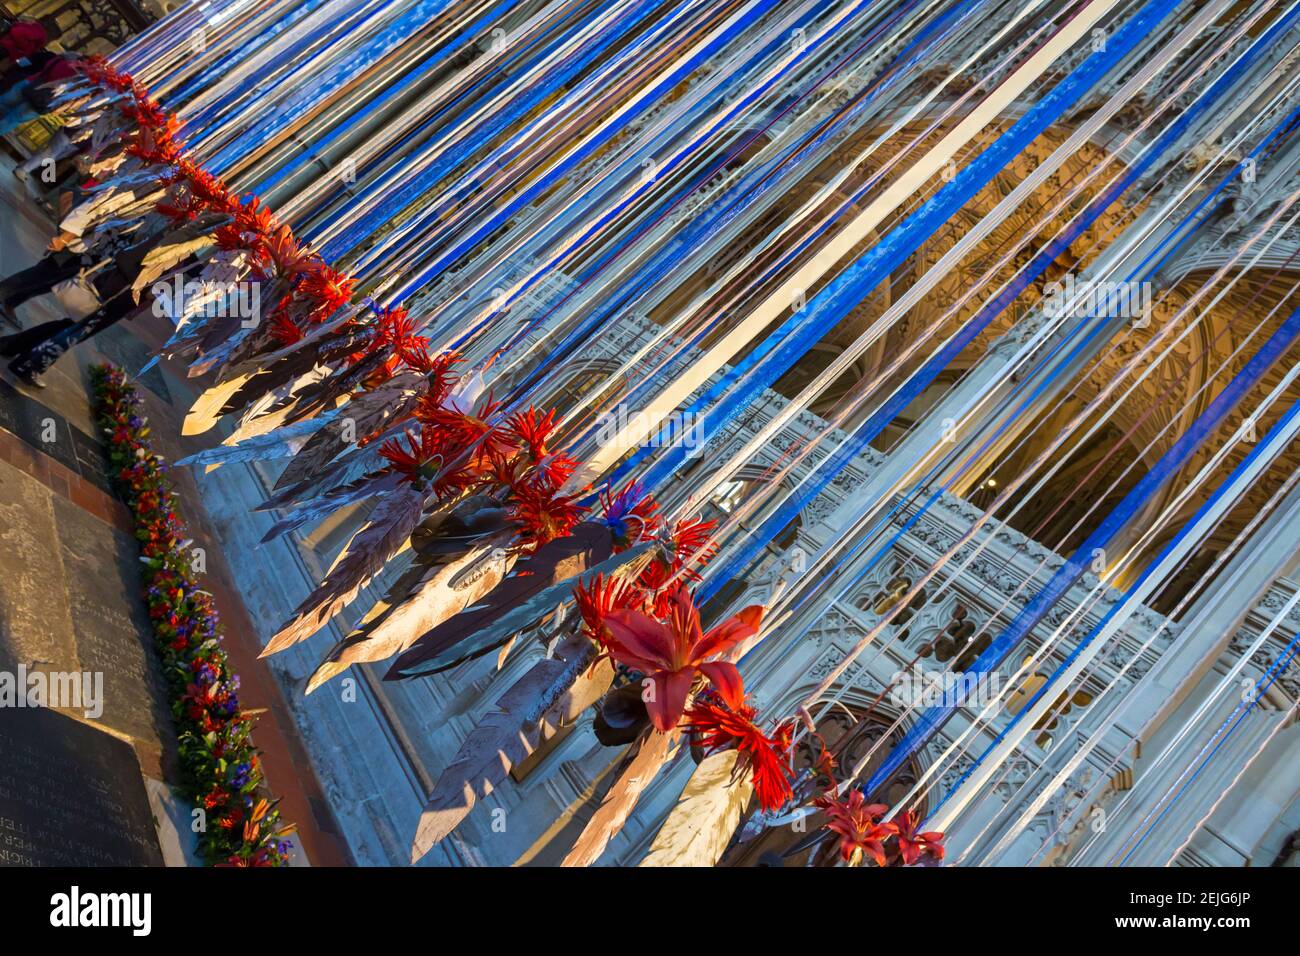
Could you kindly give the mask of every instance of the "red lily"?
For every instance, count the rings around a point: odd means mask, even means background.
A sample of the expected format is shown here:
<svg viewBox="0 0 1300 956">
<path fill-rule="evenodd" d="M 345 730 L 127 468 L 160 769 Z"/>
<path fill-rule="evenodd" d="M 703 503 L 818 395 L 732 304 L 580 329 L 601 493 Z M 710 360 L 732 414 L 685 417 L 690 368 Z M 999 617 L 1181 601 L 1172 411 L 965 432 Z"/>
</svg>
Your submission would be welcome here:
<svg viewBox="0 0 1300 956">
<path fill-rule="evenodd" d="M 882 867 L 886 865 L 886 857 L 883 842 L 897 831 L 893 823 L 879 823 L 878 818 L 888 811 L 888 807 L 882 804 L 866 804 L 861 790 L 853 789 L 846 799 L 839 799 L 832 793 L 814 800 L 814 804 L 825 812 L 829 819 L 826 828 L 839 835 L 841 859 L 855 866 L 864 853 L 869 855 Z"/>
<path fill-rule="evenodd" d="M 898 815 L 895 822 L 898 838 L 899 851 L 904 865 L 913 865 L 923 856 L 928 856 L 939 862 L 944 858 L 945 849 L 943 845 L 944 836 L 943 832 L 933 831 L 917 833 L 921 821 L 918 813 L 913 810 L 907 810 Z"/>
<path fill-rule="evenodd" d="M 698 610 L 689 591 L 679 586 L 668 595 L 668 622 L 660 622 L 636 610 L 614 610 L 605 617 L 609 653 L 614 660 L 644 674 L 652 686 L 646 708 L 655 727 L 662 732 L 671 731 L 682 717 L 691 688 L 698 674 L 711 682 L 726 703 L 733 708 L 741 707 L 744 697 L 743 683 L 735 664 L 714 660 L 757 632 L 763 613 L 762 605 L 751 605 L 706 633 L 702 632 Z"/>
</svg>

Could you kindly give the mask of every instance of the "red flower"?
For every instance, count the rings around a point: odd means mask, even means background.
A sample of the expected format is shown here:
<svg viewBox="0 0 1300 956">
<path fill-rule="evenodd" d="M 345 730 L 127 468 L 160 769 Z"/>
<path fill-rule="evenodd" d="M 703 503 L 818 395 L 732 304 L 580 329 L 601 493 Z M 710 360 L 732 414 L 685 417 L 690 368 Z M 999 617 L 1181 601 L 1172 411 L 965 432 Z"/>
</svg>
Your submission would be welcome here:
<svg viewBox="0 0 1300 956">
<path fill-rule="evenodd" d="M 410 317 L 406 309 L 399 307 L 380 310 L 373 340 L 366 351 L 371 352 L 387 349 L 391 352 L 384 371 L 389 375 L 395 373 L 399 364 L 404 364 L 411 368 L 427 372 L 434 372 L 434 362 L 429 356 L 427 338 L 416 334 L 416 320 Z"/>
<path fill-rule="evenodd" d="M 907 810 L 898 815 L 895 822 L 898 839 L 899 850 L 904 864 L 909 866 L 914 864 L 923 856 L 928 856 L 940 862 L 944 857 L 945 849 L 943 845 L 944 836 L 943 832 L 933 831 L 921 833 L 917 832 L 921 822 L 919 815 L 915 810 Z"/>
<path fill-rule="evenodd" d="M 303 333 L 286 313 L 277 312 L 272 315 L 269 323 L 271 336 L 279 345 L 284 346 L 295 344 L 305 338 Z"/>
<path fill-rule="evenodd" d="M 435 405 L 440 405 L 446 401 L 457 380 L 452 374 L 452 368 L 463 360 L 455 351 L 447 351 L 434 356 L 429 355 L 426 347 L 422 363 L 417 365 L 410 359 L 404 359 L 413 369 L 427 375 L 430 381 L 430 387 L 427 396 Z"/>
<path fill-rule="evenodd" d="M 704 564 L 717 550 L 717 544 L 710 541 L 710 537 L 717 524 L 716 520 L 683 519 L 676 523 L 672 531 L 673 549 L 678 559 L 686 559 L 707 546 L 707 551 L 699 560 Z"/>
<path fill-rule="evenodd" d="M 488 420 L 500 406 L 489 398 L 471 414 L 443 407 L 445 397 L 432 390 L 419 401 L 414 413 L 417 420 L 439 430 L 445 437 L 446 442 L 462 451 L 473 449 L 472 455 L 475 466 L 480 467 L 513 450 L 512 440 L 498 427 L 491 425 Z"/>
<path fill-rule="evenodd" d="M 717 544 L 710 541 L 710 534 L 717 522 L 685 519 L 677 522 L 672 529 L 671 561 L 666 561 L 657 556 L 648 563 L 639 575 L 638 582 L 646 590 L 657 593 L 655 604 L 655 613 L 661 616 L 667 613 L 667 595 L 674 582 L 689 583 L 700 580 L 700 574 L 689 564 L 696 563 L 703 567 L 717 550 Z"/>
<path fill-rule="evenodd" d="M 606 616 L 605 623 L 609 632 L 607 646 L 613 660 L 642 673 L 653 683 L 646 708 L 656 728 L 664 733 L 676 726 L 684 711 L 688 695 L 697 676 L 701 676 L 711 682 L 729 706 L 737 708 L 744 702 L 743 682 L 734 663 L 713 660 L 757 632 L 764 609 L 759 605 L 751 605 L 706 633 L 702 632 L 698 610 L 689 591 L 680 587 L 673 590 L 668 601 L 668 621 L 663 623 L 635 610 L 614 610 Z"/>
<path fill-rule="evenodd" d="M 448 440 L 448 435 L 436 428 L 423 425 L 417 435 L 405 434 L 406 444 L 399 438 L 391 439 L 379 445 L 379 453 L 412 482 L 430 482 L 433 491 L 440 494 L 462 490 L 475 482 L 475 476 L 469 467 L 463 464 L 448 471 L 445 467 L 459 457 L 459 448 Z"/>
<path fill-rule="evenodd" d="M 851 791 L 846 799 L 840 799 L 832 793 L 814 800 L 814 805 L 823 810 L 829 818 L 826 828 L 839 835 L 841 859 L 855 866 L 864 853 L 869 855 L 882 867 L 886 865 L 886 858 L 883 842 L 896 832 L 894 823 L 878 823 L 878 818 L 888 811 L 888 807 L 882 804 L 867 805 L 861 791 L 855 788 Z"/>
<path fill-rule="evenodd" d="M 282 223 L 267 235 L 264 241 L 267 253 L 276 266 L 277 274 L 289 278 L 299 275 L 307 271 L 314 264 L 310 251 L 298 244 L 289 226 Z"/>
<path fill-rule="evenodd" d="M 729 709 L 709 698 L 713 695 L 703 695 L 686 713 L 686 725 L 706 752 L 735 747 L 752 772 L 755 792 L 761 808 L 766 811 L 778 809 L 794 797 L 789 782 L 793 725 L 788 721 L 778 725 L 771 737 L 765 734 L 754 724 L 755 709 L 743 703 L 737 708 Z"/>
<path fill-rule="evenodd" d="M 580 582 L 573 587 L 576 606 L 583 619 L 587 636 L 602 645 L 606 645 L 606 630 L 603 622 L 610 612 L 637 607 L 642 599 L 637 590 L 624 579 L 613 577 L 606 579 L 597 573 L 586 587 Z"/>
<path fill-rule="evenodd" d="M 530 406 L 526 411 L 509 416 L 507 420 L 507 428 L 517 444 L 534 463 L 540 462 L 550 454 L 549 442 L 556 428 L 556 410 L 552 409 L 543 415 L 536 409 Z"/>
<path fill-rule="evenodd" d="M 581 519 L 584 509 L 576 503 L 578 495 L 562 495 L 557 492 L 560 481 L 553 481 L 550 476 L 544 475 L 530 480 L 521 481 L 512 488 L 510 496 L 510 516 L 519 529 L 520 538 L 528 545 L 534 547 L 567 535 Z"/>
<path fill-rule="evenodd" d="M 294 258 L 294 268 L 301 270 L 307 268 L 312 269 L 303 278 L 299 287 L 302 296 L 314 303 L 310 317 L 311 321 L 324 321 L 335 311 L 348 303 L 352 296 L 356 282 L 354 278 L 331 268 L 316 260 L 310 265 L 309 253 L 304 252 Z"/>
</svg>

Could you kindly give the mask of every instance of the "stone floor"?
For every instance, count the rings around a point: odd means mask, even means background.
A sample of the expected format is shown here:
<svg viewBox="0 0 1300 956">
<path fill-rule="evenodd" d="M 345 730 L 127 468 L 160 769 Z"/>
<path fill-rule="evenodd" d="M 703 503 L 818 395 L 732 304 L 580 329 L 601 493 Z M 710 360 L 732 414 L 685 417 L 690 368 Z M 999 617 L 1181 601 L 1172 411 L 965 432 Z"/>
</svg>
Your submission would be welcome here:
<svg viewBox="0 0 1300 956">
<path fill-rule="evenodd" d="M 170 811 L 165 783 L 175 780 L 175 743 L 138 591 L 137 550 L 126 511 L 113 495 L 89 403 L 89 366 L 107 358 L 135 374 L 170 330 L 148 315 L 114 327 L 62 359 L 46 376 L 47 388 L 33 391 L 0 370 L 0 670 L 22 665 L 54 671 L 103 671 L 105 714 L 91 724 L 132 744 L 154 800 L 155 817 Z M 298 823 L 301 862 L 327 866 L 350 862 L 279 689 L 257 657 L 260 645 L 194 485 L 185 472 L 174 472 L 194 541 L 208 552 L 208 584 L 225 622 L 227 650 L 242 681 L 241 701 L 246 708 L 265 708 L 255 738 L 264 755 L 268 778 L 286 819 Z M 0 160 L 0 274 L 9 274 L 36 261 L 54 228 L 48 217 L 13 178 L 7 160 Z M 138 378 L 158 449 L 171 461 L 200 447 L 179 437 L 179 424 L 196 390 L 180 370 L 163 365 Z M 63 314 L 48 295 L 19 307 L 18 316 L 25 327 Z"/>
</svg>

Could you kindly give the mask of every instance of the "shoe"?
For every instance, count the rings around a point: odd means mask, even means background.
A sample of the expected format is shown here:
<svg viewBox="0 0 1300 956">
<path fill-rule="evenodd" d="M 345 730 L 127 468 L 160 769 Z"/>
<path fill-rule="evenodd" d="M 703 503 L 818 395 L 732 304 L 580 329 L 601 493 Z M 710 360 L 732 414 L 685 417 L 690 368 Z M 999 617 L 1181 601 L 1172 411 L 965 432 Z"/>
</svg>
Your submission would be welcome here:
<svg viewBox="0 0 1300 956">
<path fill-rule="evenodd" d="M 21 382 L 30 387 L 36 389 L 44 389 L 48 384 L 42 379 L 38 373 L 27 371 L 15 371 L 11 366 L 10 370 Z"/>
<path fill-rule="evenodd" d="M 0 303 L 0 318 L 15 328 L 21 329 L 22 325 L 16 316 L 12 308 Z"/>
</svg>

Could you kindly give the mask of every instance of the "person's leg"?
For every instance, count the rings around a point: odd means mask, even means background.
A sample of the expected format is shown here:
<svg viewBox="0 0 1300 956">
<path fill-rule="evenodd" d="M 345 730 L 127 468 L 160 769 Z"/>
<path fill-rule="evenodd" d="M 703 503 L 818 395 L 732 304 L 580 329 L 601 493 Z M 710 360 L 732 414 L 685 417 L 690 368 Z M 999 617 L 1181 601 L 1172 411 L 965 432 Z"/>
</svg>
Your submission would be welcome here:
<svg viewBox="0 0 1300 956">
<path fill-rule="evenodd" d="M 0 280 L 0 306 L 6 318 L 17 323 L 12 316 L 12 310 L 27 300 L 49 292 L 55 285 L 77 275 L 81 268 L 81 259 L 79 254 L 61 251 L 50 253 L 31 267 Z"/>
<path fill-rule="evenodd" d="M 25 80 L 0 97 L 0 135 L 6 135 L 23 125 L 40 117 L 37 112 L 22 94 L 25 88 L 30 84 Z"/>
<path fill-rule="evenodd" d="M 38 387 L 44 387 L 39 376 L 48 369 L 67 351 L 135 312 L 138 307 L 128 292 L 124 292 L 109 299 L 101 308 L 84 319 L 63 328 L 55 334 L 30 348 L 9 364 L 10 371 L 29 384 Z"/>
<path fill-rule="evenodd" d="M 23 92 L 28 80 L 24 77 L 4 91 L 0 93 L 0 113 L 6 113 L 16 106 L 26 102 Z"/>
<path fill-rule="evenodd" d="M 67 130 L 59 129 L 44 148 L 36 152 L 25 161 L 15 167 L 15 175 L 25 180 L 43 166 L 52 172 L 56 162 L 78 151 L 78 147 L 71 143 Z M 41 179 L 49 185 L 54 182 L 53 177 L 44 177 Z"/>
<path fill-rule="evenodd" d="M 6 336 L 0 336 L 0 357 L 14 357 L 26 352 L 70 326 L 74 325 L 75 321 L 69 318 L 64 318 L 34 326 Z"/>
</svg>

